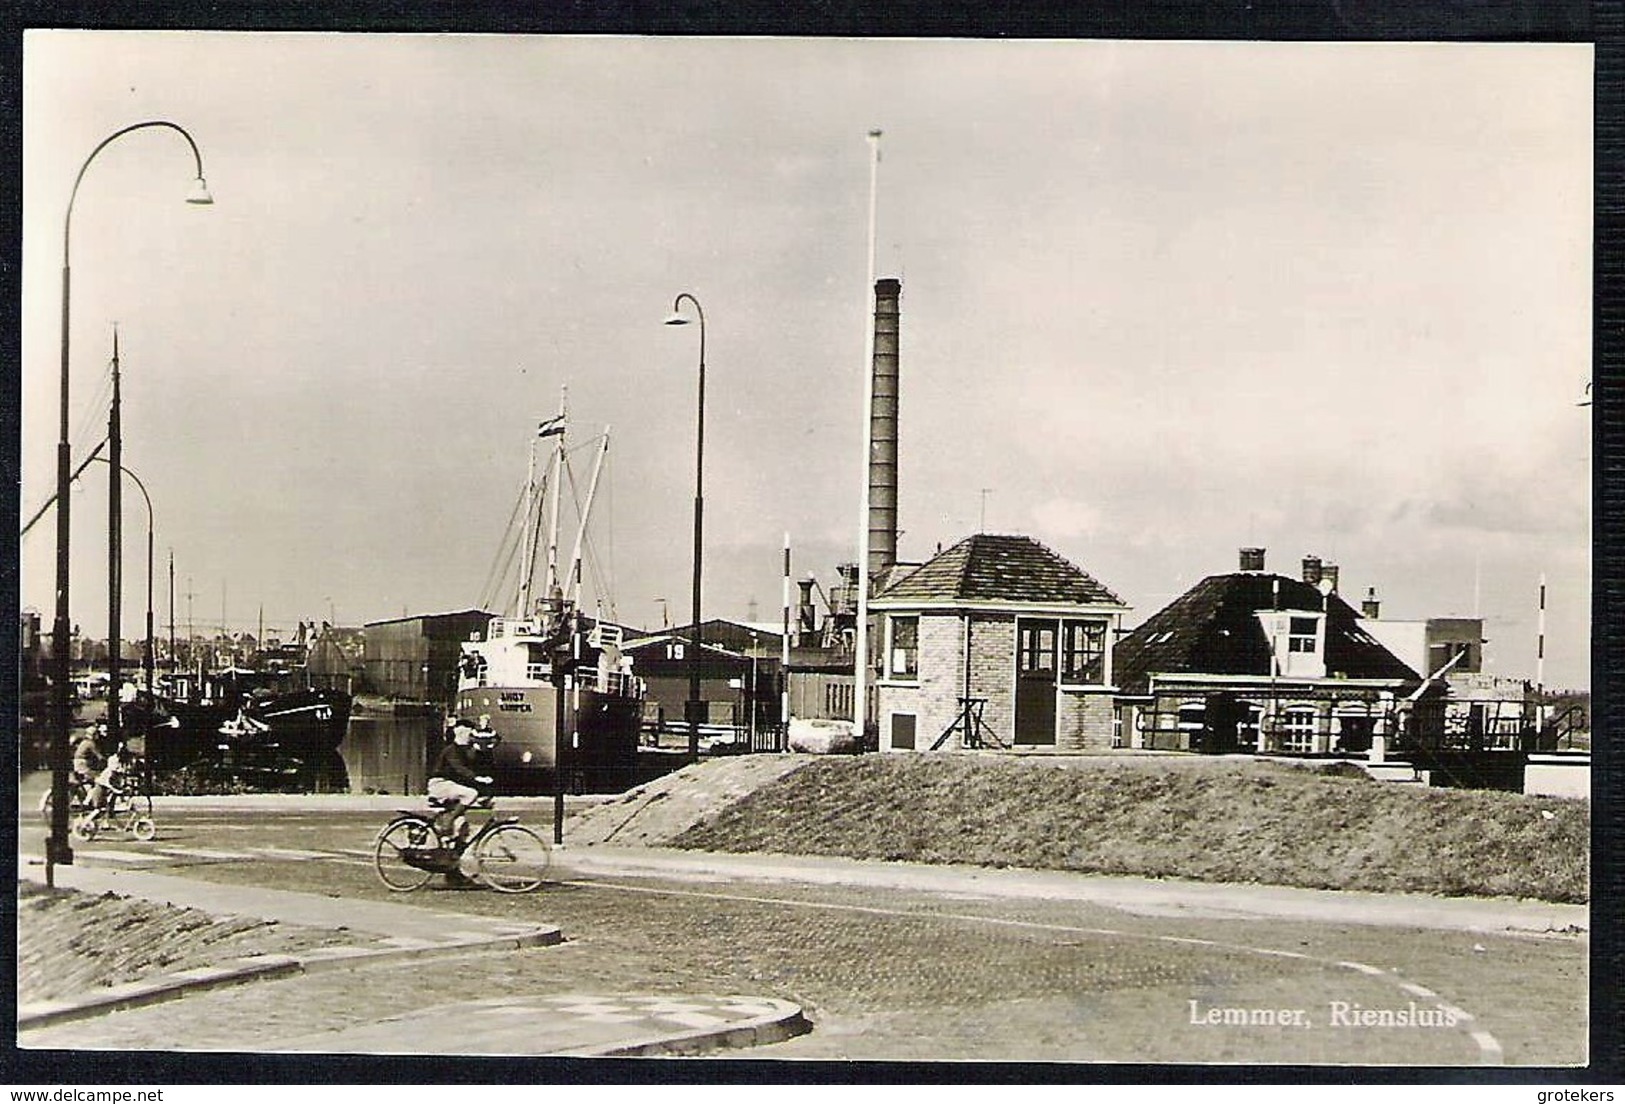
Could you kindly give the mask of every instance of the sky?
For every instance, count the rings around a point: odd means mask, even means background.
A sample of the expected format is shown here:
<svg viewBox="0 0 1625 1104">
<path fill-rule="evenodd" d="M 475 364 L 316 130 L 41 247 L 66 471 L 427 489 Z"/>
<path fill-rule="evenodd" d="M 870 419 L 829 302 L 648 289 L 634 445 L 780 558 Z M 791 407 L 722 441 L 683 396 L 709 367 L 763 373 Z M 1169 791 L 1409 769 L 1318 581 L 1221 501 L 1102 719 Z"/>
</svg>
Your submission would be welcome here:
<svg viewBox="0 0 1625 1104">
<path fill-rule="evenodd" d="M 900 556 L 918 561 L 980 529 L 1040 539 L 1118 593 L 1136 625 L 1205 576 L 1235 570 L 1240 546 L 1266 547 L 1270 569 L 1295 576 L 1306 554 L 1337 563 L 1351 603 L 1374 587 L 1385 617 L 1483 616 L 1489 672 L 1589 687 L 1591 252 L 1592 49 L 1589 45 L 774 39 L 29 31 L 24 42 L 22 518 L 55 492 L 64 214 L 78 168 L 101 139 L 132 122 L 166 118 L 196 138 L 215 205 L 187 206 L 192 154 L 175 132 L 153 127 L 116 140 L 89 167 L 73 205 L 70 406 L 75 463 L 104 435 L 114 326 L 120 346 L 125 464 L 152 494 L 158 631 L 168 631 L 172 550 L 177 629 L 278 630 L 318 617 L 348 624 L 479 606 L 525 470 L 535 427 L 568 392 L 574 465 L 584 483 L 591 437 L 609 427 L 612 445 L 592 517 L 605 612 L 635 626 L 688 619 L 698 330 L 661 326 L 679 292 L 698 297 L 706 316 L 704 615 L 777 620 L 785 533 L 797 574 L 833 583 L 836 563 L 858 559 L 867 332 L 871 129 L 880 129 L 874 275 L 901 279 Z M 107 469 L 94 464 L 73 497 L 72 618 L 90 636 L 107 635 Z M 125 485 L 123 635 L 143 632 L 145 506 Z M 46 519 L 21 541 L 21 602 L 52 618 L 56 527 Z M 1547 579 L 1545 663 L 1537 668 L 1537 596 Z"/>
</svg>

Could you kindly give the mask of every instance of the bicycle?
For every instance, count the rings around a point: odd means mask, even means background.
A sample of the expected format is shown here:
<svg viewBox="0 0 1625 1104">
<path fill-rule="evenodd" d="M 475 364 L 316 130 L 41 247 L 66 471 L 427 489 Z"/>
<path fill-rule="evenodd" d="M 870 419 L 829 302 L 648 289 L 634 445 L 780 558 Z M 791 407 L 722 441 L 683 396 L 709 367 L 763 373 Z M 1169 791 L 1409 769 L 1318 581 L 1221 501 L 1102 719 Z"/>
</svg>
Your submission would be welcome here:
<svg viewBox="0 0 1625 1104">
<path fill-rule="evenodd" d="M 104 827 L 117 827 L 141 842 L 149 842 L 156 838 L 157 828 L 152 813 L 152 799 L 148 793 L 110 790 L 103 806 L 88 809 L 77 816 L 72 822 L 71 829 L 74 836 L 84 842 L 92 841 Z"/>
<path fill-rule="evenodd" d="M 464 854 L 473 856 L 473 879 L 499 892 L 524 894 L 541 886 L 550 858 L 550 849 L 543 839 L 514 816 L 491 812 L 485 823 L 464 842 L 449 839 L 439 831 L 430 815 L 403 809 L 379 831 L 374 847 L 374 867 L 382 883 L 393 892 L 410 892 L 419 889 L 436 874 L 460 875 Z M 430 809 L 445 809 L 444 803 L 430 799 Z"/>
<path fill-rule="evenodd" d="M 91 783 L 70 779 L 68 784 L 69 806 L 69 814 L 70 820 L 90 810 L 89 794 L 91 789 Z M 48 827 L 51 823 L 54 804 L 52 788 L 47 787 L 43 793 L 38 804 L 38 811 L 43 821 Z"/>
</svg>

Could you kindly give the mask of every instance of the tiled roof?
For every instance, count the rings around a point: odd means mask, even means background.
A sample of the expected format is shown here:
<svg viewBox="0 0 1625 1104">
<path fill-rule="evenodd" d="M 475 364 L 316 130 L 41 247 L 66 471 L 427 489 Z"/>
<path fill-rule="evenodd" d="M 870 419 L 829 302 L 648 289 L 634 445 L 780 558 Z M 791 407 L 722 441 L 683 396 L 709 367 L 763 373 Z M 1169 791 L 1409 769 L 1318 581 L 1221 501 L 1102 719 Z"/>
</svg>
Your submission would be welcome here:
<svg viewBox="0 0 1625 1104">
<path fill-rule="evenodd" d="M 1206 578 L 1114 644 L 1113 656 L 1114 679 L 1127 693 L 1145 693 L 1151 674 L 1184 673 L 1268 676 L 1271 670 L 1270 647 L 1255 613 L 1275 608 L 1328 611 L 1326 670 L 1329 677 L 1416 680 L 1420 677 L 1361 627 L 1355 610 L 1335 594 L 1323 599 L 1319 589 L 1293 578 L 1265 573 L 1243 572 Z"/>
<path fill-rule="evenodd" d="M 1038 605 L 1059 603 L 1124 605 L 1116 595 L 1090 575 L 1036 540 L 1020 535 L 977 534 L 962 540 L 918 567 L 895 578 L 876 596 L 877 600 L 913 602 L 992 601 Z"/>
</svg>

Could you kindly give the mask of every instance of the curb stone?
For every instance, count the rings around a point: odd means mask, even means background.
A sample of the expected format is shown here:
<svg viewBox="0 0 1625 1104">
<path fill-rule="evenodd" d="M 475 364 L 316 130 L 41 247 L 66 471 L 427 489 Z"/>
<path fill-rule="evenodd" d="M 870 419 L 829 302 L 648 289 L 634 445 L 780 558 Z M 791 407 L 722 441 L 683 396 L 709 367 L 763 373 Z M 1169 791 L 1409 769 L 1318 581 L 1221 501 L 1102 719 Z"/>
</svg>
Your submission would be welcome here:
<svg viewBox="0 0 1625 1104">
<path fill-rule="evenodd" d="M 434 912 L 434 935 L 401 935 L 402 927 L 380 921 L 375 909 L 368 924 L 341 917 L 279 915 L 275 908 L 265 913 L 267 919 L 317 931 L 352 932 L 361 940 L 369 930 L 375 938 L 366 943 L 308 948 L 295 954 L 277 953 L 232 957 L 218 964 L 178 971 L 68 996 L 18 1005 L 16 1025 L 18 1032 L 174 1000 L 196 992 L 335 969 L 357 967 L 400 959 L 427 960 L 563 943 L 563 931 L 555 925 L 530 923 L 493 930 L 486 918 Z M 117 869 L 104 871 L 99 879 L 89 867 L 85 879 L 69 879 L 64 888 L 152 901 L 197 909 L 218 918 L 261 914 L 254 906 L 230 900 L 231 887 Z M 24 879 L 40 881 L 39 873 L 20 855 L 19 872 Z M 192 885 L 207 891 L 210 900 L 185 900 Z M 276 896 L 291 902 L 309 898 L 313 895 L 275 891 Z M 421 926 L 423 917 L 413 915 L 407 930 Z"/>
<path fill-rule="evenodd" d="M 785 1001 L 763 1000 L 776 1006 L 774 1011 L 755 1020 L 721 1029 L 701 1029 L 693 1032 L 595 1048 L 588 1047 L 558 1052 L 561 1056 L 598 1057 L 679 1057 L 719 1048 L 740 1049 L 780 1042 L 810 1032 L 813 1026 L 800 1006 Z"/>
<path fill-rule="evenodd" d="M 62 998 L 19 1005 L 17 1012 L 18 1032 L 175 1000 L 197 992 L 348 967 L 370 965 L 393 959 L 429 960 L 537 946 L 558 945 L 564 941 L 560 928 L 539 928 L 520 935 L 476 939 L 447 944 L 376 949 L 353 946 L 318 948 L 300 955 L 268 954 L 238 957 L 232 964 L 194 968 Z"/>
<path fill-rule="evenodd" d="M 264 1050 L 279 1053 L 401 1054 L 401 1038 L 422 1039 L 421 1025 L 450 1018 L 479 1026 L 478 1033 L 484 1045 L 473 1050 L 441 1050 L 428 1043 L 413 1053 L 469 1054 L 480 1057 L 683 1057 L 729 1048 L 740 1049 L 780 1042 L 811 1031 L 814 1027 L 801 1006 L 793 1001 L 761 996 L 733 995 L 574 992 L 557 994 L 502 997 L 417 1008 L 367 1024 L 273 1041 Z"/>
</svg>

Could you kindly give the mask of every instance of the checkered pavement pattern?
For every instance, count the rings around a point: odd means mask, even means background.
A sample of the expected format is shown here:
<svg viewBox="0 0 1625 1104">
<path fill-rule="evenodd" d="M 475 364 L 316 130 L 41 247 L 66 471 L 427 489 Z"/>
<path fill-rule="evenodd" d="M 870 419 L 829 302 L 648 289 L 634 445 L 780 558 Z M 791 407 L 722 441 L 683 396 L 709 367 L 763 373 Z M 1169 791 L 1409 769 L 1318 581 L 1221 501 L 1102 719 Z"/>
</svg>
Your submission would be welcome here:
<svg viewBox="0 0 1625 1104">
<path fill-rule="evenodd" d="M 645 1024 L 652 1033 L 723 1028 L 750 1021 L 782 1011 L 781 1004 L 743 996 L 706 996 L 602 995 L 573 993 L 545 995 L 526 995 L 477 1001 L 459 1006 L 459 1015 L 467 1015 L 470 1026 L 513 1018 L 541 1019 L 545 1022 L 572 1021 L 584 1025 L 623 1026 Z"/>
</svg>

